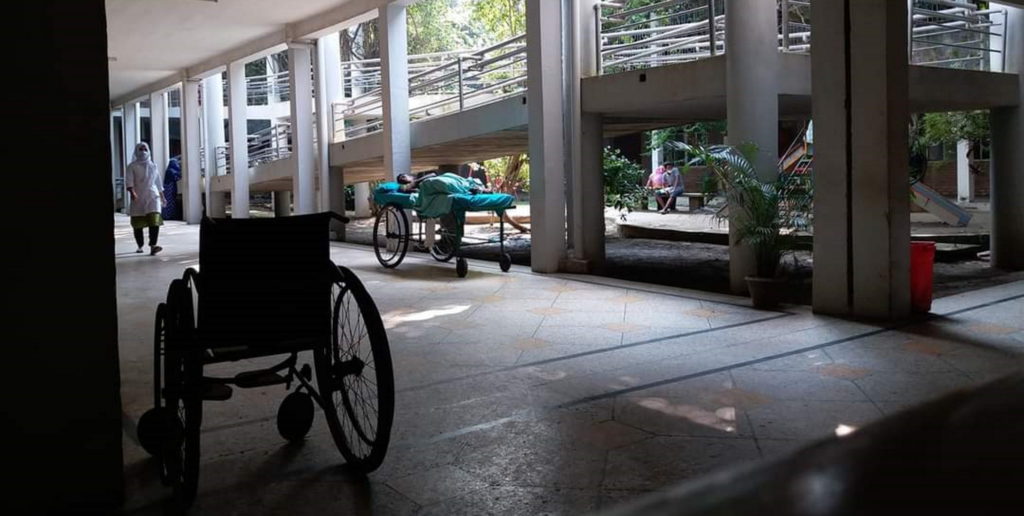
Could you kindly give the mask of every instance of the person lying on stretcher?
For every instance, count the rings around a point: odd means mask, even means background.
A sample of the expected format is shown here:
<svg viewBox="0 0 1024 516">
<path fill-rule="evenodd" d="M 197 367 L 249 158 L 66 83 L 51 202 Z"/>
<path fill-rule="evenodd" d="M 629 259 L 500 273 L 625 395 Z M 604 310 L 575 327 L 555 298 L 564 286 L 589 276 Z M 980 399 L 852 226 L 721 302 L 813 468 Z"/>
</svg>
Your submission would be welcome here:
<svg viewBox="0 0 1024 516">
<path fill-rule="evenodd" d="M 442 193 L 446 194 L 466 194 L 489 193 L 491 190 L 474 178 L 467 178 L 451 173 L 440 174 L 428 173 L 416 178 L 413 174 L 403 173 L 396 178 L 400 191 L 407 193 L 420 191 L 422 185 L 427 182 L 427 189 L 436 194 Z"/>
</svg>

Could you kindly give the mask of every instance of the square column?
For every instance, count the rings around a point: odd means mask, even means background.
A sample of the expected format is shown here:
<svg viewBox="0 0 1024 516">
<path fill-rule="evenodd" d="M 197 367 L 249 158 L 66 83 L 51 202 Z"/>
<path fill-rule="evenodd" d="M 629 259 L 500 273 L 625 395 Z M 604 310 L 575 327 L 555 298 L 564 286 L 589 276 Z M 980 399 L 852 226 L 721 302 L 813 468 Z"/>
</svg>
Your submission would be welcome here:
<svg viewBox="0 0 1024 516">
<path fill-rule="evenodd" d="M 207 216 L 221 218 L 226 217 L 226 200 L 224 192 L 214 192 L 213 187 L 214 178 L 219 175 L 218 164 L 218 148 L 224 146 L 225 142 L 224 127 L 223 85 L 222 74 L 218 73 L 207 77 L 203 81 L 203 106 L 205 113 L 204 121 L 206 129 L 205 134 L 206 138 L 205 145 L 206 175 L 205 179 L 206 205 Z"/>
<path fill-rule="evenodd" d="M 292 42 L 288 47 L 291 114 L 292 158 L 294 162 L 292 191 L 295 214 L 307 214 L 316 212 L 315 182 L 317 157 L 315 151 L 313 130 L 312 65 L 311 44 Z"/>
<path fill-rule="evenodd" d="M 129 102 L 124 105 L 122 114 L 123 138 L 122 150 L 124 155 L 122 174 L 122 178 L 126 177 L 128 167 L 133 161 L 135 145 L 140 141 L 139 127 L 140 127 L 138 102 Z M 122 182 L 122 193 L 124 201 L 124 213 L 129 213 L 131 202 L 130 197 L 125 186 L 126 182 Z"/>
<path fill-rule="evenodd" d="M 862 0 L 855 3 L 838 0 L 817 0 L 811 4 L 816 36 L 812 56 L 812 92 L 815 129 L 815 205 L 813 304 L 815 312 L 881 319 L 899 319 L 909 315 L 909 256 L 910 252 L 908 148 L 908 96 L 907 3 L 884 0 Z"/>
<path fill-rule="evenodd" d="M 1024 270 L 1024 167 L 1024 8 L 1001 5 L 1007 12 L 1007 22 L 1004 28 L 1007 37 L 1003 62 L 1006 72 L 1017 74 L 1019 99 L 1017 106 L 992 109 L 990 113 L 991 138 L 990 187 L 991 211 L 992 215 L 991 244 L 992 253 L 991 262 L 994 267 L 1011 270 Z"/>
<path fill-rule="evenodd" d="M 247 94 L 244 61 L 235 61 L 228 65 L 227 73 L 228 81 L 230 145 L 228 149 L 230 153 L 229 168 L 232 178 L 231 200 L 232 210 L 232 218 L 248 218 L 250 203 L 250 177 L 248 161 Z"/>
<path fill-rule="evenodd" d="M 565 170 L 568 150 L 565 141 L 565 110 L 566 78 L 562 60 L 563 38 L 563 0 L 526 0 L 527 28 L 529 144 L 531 193 L 530 198 L 531 220 L 531 266 L 533 271 L 549 273 L 558 271 L 560 262 L 565 254 L 566 238 Z"/>
<path fill-rule="evenodd" d="M 379 8 L 379 16 L 377 20 L 380 41 L 381 79 L 384 145 L 383 153 L 385 173 L 394 179 L 398 174 L 411 172 L 410 122 L 409 117 L 409 91 L 407 41 L 406 8 L 401 2 L 394 2 Z"/>
<path fill-rule="evenodd" d="M 186 223 L 195 224 L 200 222 L 203 216 L 202 195 L 201 159 L 200 150 L 201 141 L 200 130 L 200 120 L 199 79 L 189 79 L 183 82 L 182 93 L 181 113 L 182 141 L 182 176 L 184 180 L 183 203 L 183 212 Z"/>
<path fill-rule="evenodd" d="M 318 152 L 318 177 L 319 181 L 318 200 L 319 211 L 327 211 L 330 206 L 329 184 L 330 179 L 329 151 L 334 131 L 333 104 L 337 99 L 341 90 L 341 54 L 339 33 L 332 33 L 317 40 L 316 49 L 316 107 Z"/>
<path fill-rule="evenodd" d="M 957 189 L 957 199 L 959 203 L 967 203 L 975 201 L 974 182 L 971 173 L 968 155 L 971 141 L 967 140 L 961 140 L 957 142 L 956 159 Z"/>
<path fill-rule="evenodd" d="M 751 143 L 757 146 L 757 153 L 752 162 L 761 181 L 772 182 L 777 178 L 778 148 L 778 77 L 777 2 L 760 0 L 726 0 L 726 55 L 728 144 L 736 146 Z M 745 244 L 737 244 L 740 210 L 730 210 L 730 285 L 733 292 L 739 294 L 747 293 L 745 277 L 756 273 L 756 261 L 752 248 Z"/>
<path fill-rule="evenodd" d="M 170 157 L 169 152 L 167 109 L 167 97 L 165 92 L 150 94 L 150 112 L 151 134 L 152 143 L 150 143 L 152 159 L 161 173 L 165 171 Z"/>
</svg>

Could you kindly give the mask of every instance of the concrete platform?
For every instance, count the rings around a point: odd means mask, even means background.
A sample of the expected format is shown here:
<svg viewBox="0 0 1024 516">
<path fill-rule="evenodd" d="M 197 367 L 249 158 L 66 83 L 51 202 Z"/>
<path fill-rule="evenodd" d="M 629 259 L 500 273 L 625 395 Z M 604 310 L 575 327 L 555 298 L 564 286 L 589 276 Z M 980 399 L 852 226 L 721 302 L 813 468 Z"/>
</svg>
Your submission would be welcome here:
<svg viewBox="0 0 1024 516">
<path fill-rule="evenodd" d="M 471 261 L 469 277 L 457 279 L 451 266 L 412 254 L 396 271 L 379 268 L 369 246 L 333 245 L 332 259 L 357 271 L 376 300 L 388 329 L 398 388 L 393 444 L 382 468 L 364 481 L 346 475 L 319 413 L 306 443 L 289 447 L 277 434 L 274 418 L 284 391 L 280 387 L 237 392 L 230 402 L 205 404 L 199 494 L 194 514 L 580 514 L 620 503 L 714 470 L 784 454 L 818 438 L 849 430 L 946 392 L 1024 368 L 1024 281 L 936 300 L 932 316 L 889 327 L 817 316 L 800 307 L 773 312 L 754 311 L 745 299 L 587 276 L 537 275 L 517 266 L 504 275 L 494 263 Z M 151 404 L 153 312 L 171 280 L 198 261 L 198 227 L 168 222 L 160 238 L 165 252 L 155 257 L 135 254 L 127 217 L 115 217 L 116 258 L 128 514 L 162 514 L 161 502 L 168 496 L 150 459 L 135 441 L 135 422 Z M 246 364 L 226 364 L 217 370 L 229 375 Z"/>
</svg>

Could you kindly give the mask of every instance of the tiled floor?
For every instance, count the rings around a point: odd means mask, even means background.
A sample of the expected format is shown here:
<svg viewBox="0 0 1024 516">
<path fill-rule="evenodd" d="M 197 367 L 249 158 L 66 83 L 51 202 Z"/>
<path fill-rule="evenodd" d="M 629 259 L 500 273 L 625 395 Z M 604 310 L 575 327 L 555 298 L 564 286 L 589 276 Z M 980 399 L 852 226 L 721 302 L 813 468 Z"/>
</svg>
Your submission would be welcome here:
<svg viewBox="0 0 1024 516">
<path fill-rule="evenodd" d="M 581 513 L 609 506 L 718 468 L 784 453 L 814 439 L 859 426 L 950 390 L 988 380 L 1024 366 L 1024 281 L 935 301 L 931 318 L 889 327 L 816 316 L 804 307 L 769 313 L 750 309 L 744 299 L 589 277 L 535 275 L 520 267 L 505 275 L 493 263 L 472 262 L 469 278 L 457 279 L 452 266 L 413 255 L 395 271 L 379 268 L 369 247 L 335 245 L 332 258 L 356 271 L 373 295 L 388 328 L 398 391 L 393 442 L 384 465 L 365 482 L 346 475 L 319 413 L 309 439 L 301 446 L 287 446 L 277 433 L 274 419 L 283 388 L 237 391 L 230 402 L 205 404 L 199 496 L 195 514 L 497 514 Z M 134 424 L 151 403 L 152 311 L 184 267 L 197 264 L 198 228 L 170 223 L 161 232 L 165 251 L 156 258 L 137 254 L 125 218 L 116 218 L 116 234 L 128 514 L 157 514 L 167 493 L 134 436 Z M 227 372 L 244 367 L 236 364 L 220 367 Z"/>
</svg>

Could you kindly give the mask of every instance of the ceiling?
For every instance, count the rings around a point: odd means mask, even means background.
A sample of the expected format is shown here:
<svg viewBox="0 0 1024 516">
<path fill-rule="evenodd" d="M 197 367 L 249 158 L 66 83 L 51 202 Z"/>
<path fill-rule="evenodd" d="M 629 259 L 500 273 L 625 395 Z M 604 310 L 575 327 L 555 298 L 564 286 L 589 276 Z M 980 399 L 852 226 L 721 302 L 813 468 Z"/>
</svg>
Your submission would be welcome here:
<svg viewBox="0 0 1024 516">
<path fill-rule="evenodd" d="M 309 0 L 293 1 L 271 0 L 106 0 L 110 93 L 112 100 L 146 85 L 180 73 L 183 69 L 216 57 L 228 51 L 285 29 L 287 25 L 311 18 L 344 4 L 369 2 L 354 0 Z"/>
</svg>

